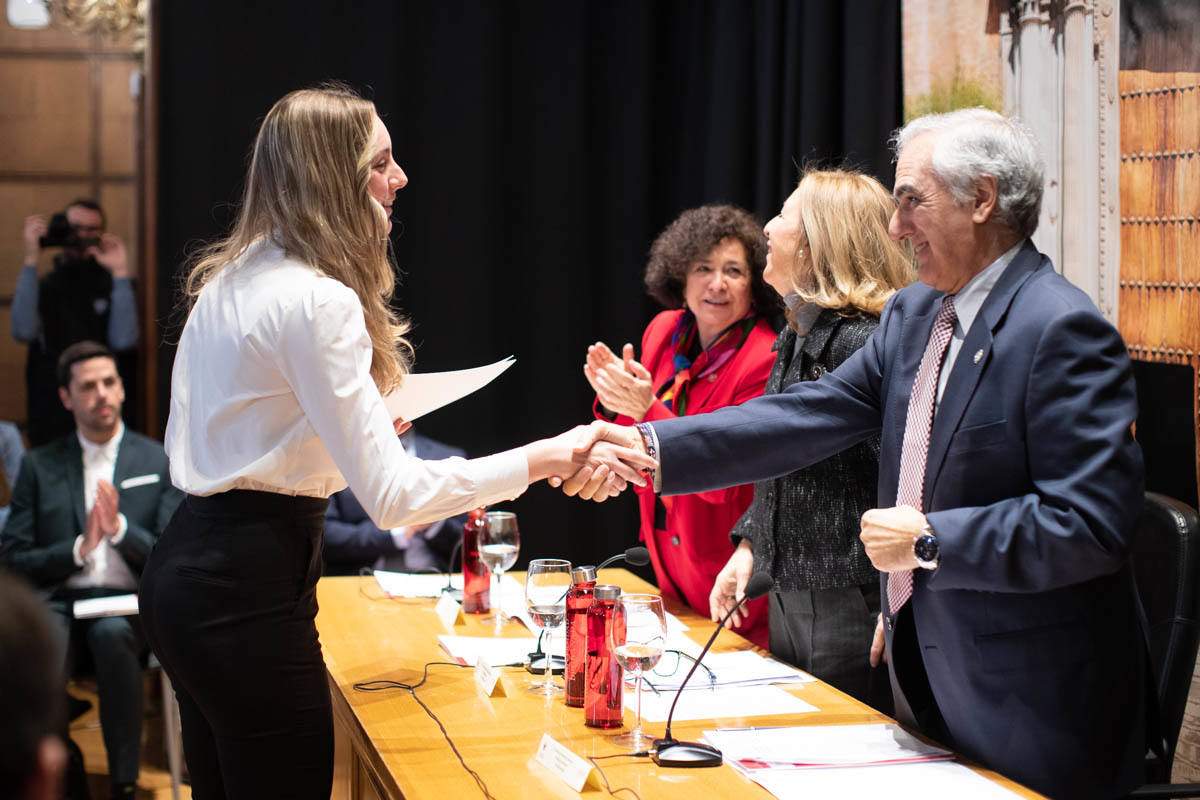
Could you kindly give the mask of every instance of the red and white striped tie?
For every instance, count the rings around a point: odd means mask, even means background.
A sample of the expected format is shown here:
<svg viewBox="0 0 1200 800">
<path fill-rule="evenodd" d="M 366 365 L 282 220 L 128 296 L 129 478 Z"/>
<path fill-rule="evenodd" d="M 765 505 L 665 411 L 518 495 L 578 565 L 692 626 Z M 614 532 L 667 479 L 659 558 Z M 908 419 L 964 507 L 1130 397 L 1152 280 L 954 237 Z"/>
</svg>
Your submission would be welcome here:
<svg viewBox="0 0 1200 800">
<path fill-rule="evenodd" d="M 923 492 L 930 434 L 941 367 L 955 326 L 956 316 L 952 295 L 946 295 L 934 322 L 928 343 L 916 374 L 908 408 L 903 443 L 896 506 L 906 505 L 923 510 Z M 912 595 L 912 569 L 890 573 L 887 592 L 891 614 L 896 614 Z"/>
</svg>

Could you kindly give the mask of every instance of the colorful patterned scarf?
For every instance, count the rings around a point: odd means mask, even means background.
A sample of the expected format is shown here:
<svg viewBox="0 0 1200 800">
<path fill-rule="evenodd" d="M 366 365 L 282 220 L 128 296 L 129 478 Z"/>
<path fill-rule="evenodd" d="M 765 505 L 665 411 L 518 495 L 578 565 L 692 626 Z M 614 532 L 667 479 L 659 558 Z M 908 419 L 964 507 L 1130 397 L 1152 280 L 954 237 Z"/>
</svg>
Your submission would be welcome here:
<svg viewBox="0 0 1200 800">
<path fill-rule="evenodd" d="M 695 317 L 691 311 L 684 309 L 672 338 L 674 376 L 663 384 L 656 393 L 665 406 L 679 416 L 684 416 L 686 412 L 688 388 L 693 380 L 697 381 L 715 372 L 723 366 L 736 354 L 755 326 L 757 318 L 753 311 L 721 332 L 709 346 L 696 354 L 700 347 Z"/>
</svg>

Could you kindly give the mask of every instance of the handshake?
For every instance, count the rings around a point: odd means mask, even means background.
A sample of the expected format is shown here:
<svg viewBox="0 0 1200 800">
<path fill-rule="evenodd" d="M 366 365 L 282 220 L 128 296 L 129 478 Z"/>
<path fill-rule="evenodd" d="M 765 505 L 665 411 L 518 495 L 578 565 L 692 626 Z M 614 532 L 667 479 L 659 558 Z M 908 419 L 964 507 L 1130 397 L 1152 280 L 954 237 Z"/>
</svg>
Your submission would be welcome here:
<svg viewBox="0 0 1200 800">
<path fill-rule="evenodd" d="M 657 468 L 658 462 L 648 455 L 642 436 L 635 427 L 620 426 L 602 421 L 595 421 L 587 425 L 578 426 L 555 437 L 534 442 L 524 447 L 529 466 L 530 483 L 545 479 L 553 486 L 562 488 L 565 494 L 599 502 L 619 494 L 631 483 L 642 487 L 649 479 L 648 472 Z"/>
</svg>

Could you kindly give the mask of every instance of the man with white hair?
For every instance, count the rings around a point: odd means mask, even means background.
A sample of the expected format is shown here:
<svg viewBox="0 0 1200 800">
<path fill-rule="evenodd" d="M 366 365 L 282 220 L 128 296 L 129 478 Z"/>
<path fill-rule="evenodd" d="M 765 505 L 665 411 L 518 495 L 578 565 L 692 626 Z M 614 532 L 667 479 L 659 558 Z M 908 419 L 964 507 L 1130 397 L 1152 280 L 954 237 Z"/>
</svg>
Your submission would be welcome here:
<svg viewBox="0 0 1200 800">
<path fill-rule="evenodd" d="M 664 494 L 691 493 L 785 474 L 881 433 L 878 507 L 863 514 L 861 535 L 867 554 L 882 574 L 884 606 L 871 660 L 886 652 L 898 718 L 993 769 L 1055 798 L 1121 797 L 1142 781 L 1147 740 L 1147 661 L 1127 555 L 1142 504 L 1142 459 L 1130 430 L 1137 410 L 1134 386 L 1125 344 L 1084 293 L 1066 281 L 1028 239 L 1037 226 L 1044 171 L 1033 137 L 1024 126 L 981 108 L 917 118 L 896 135 L 897 165 L 891 235 L 912 242 L 920 281 L 898 292 L 885 309 L 876 333 L 864 348 L 823 378 L 710 414 L 625 428 L 594 423 L 593 436 L 643 444 L 661 462 L 654 481 Z M 566 482 L 565 491 L 591 490 L 586 472 Z"/>
</svg>

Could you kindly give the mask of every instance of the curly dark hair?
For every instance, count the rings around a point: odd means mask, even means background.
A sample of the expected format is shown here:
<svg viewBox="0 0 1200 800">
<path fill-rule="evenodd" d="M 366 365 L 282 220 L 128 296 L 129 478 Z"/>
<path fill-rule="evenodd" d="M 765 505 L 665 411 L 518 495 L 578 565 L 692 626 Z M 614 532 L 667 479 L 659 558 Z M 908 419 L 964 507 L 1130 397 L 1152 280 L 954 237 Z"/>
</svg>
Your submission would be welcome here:
<svg viewBox="0 0 1200 800">
<path fill-rule="evenodd" d="M 649 295 L 666 308 L 681 308 L 684 304 L 684 287 L 689 266 L 707 255 L 724 239 L 733 238 L 743 243 L 751 271 L 751 308 L 759 315 L 772 315 L 781 308 L 778 294 L 763 279 L 767 244 L 761 226 L 747 211 L 732 205 L 707 205 L 685 211 L 659 234 L 651 246 L 644 281 Z"/>
</svg>

